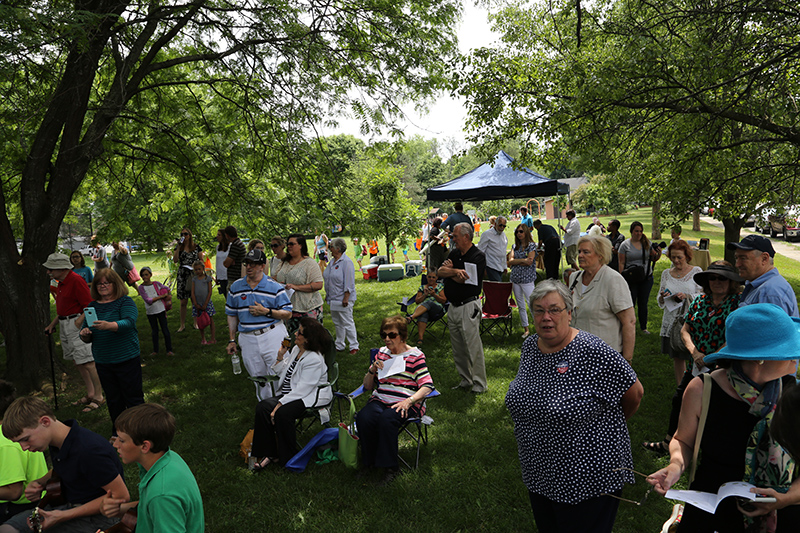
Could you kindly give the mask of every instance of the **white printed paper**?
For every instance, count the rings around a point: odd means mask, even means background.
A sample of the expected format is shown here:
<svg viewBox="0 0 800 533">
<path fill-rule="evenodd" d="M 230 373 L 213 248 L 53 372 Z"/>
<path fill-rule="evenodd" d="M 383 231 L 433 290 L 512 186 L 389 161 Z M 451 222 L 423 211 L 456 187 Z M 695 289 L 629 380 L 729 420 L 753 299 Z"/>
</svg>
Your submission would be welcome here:
<svg viewBox="0 0 800 533">
<path fill-rule="evenodd" d="M 752 500 L 756 500 L 757 494 L 749 491 L 756 486 L 749 483 L 738 481 L 725 483 L 720 486 L 717 494 L 699 491 L 689 490 L 668 490 L 665 498 L 683 501 L 705 511 L 713 514 L 721 501 L 726 498 L 732 496 L 740 497 Z"/>
<path fill-rule="evenodd" d="M 383 368 L 378 370 L 378 378 L 381 379 L 404 372 L 406 368 L 406 363 L 404 357 L 401 355 L 397 355 L 383 362 L 384 363 Z"/>
<path fill-rule="evenodd" d="M 464 267 L 468 277 L 465 281 L 465 284 L 470 285 L 476 285 L 476 287 L 478 283 L 478 279 L 477 264 L 469 262 L 465 262 Z"/>
</svg>

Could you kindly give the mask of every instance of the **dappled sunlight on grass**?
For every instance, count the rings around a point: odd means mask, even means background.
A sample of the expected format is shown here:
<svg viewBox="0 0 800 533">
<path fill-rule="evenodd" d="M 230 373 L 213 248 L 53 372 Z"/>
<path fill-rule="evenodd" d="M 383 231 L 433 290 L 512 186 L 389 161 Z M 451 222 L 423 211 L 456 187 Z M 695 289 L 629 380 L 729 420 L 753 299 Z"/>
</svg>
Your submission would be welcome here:
<svg viewBox="0 0 800 533">
<path fill-rule="evenodd" d="M 512 422 L 504 404 L 505 394 L 518 369 L 522 339 L 518 312 L 514 310 L 512 335 L 500 342 L 484 341 L 489 390 L 480 396 L 450 388 L 458 383 L 448 335 L 437 339 L 427 334 L 423 348 L 434 382 L 442 395 L 430 401 L 428 414 L 433 418 L 428 444 L 422 450 L 419 470 L 399 477 L 390 487 L 376 488 L 372 482 L 360 480 L 339 462 L 319 466 L 312 461 L 304 474 L 282 474 L 270 469 L 255 475 L 246 470 L 244 461 L 238 454 L 240 441 L 251 426 L 256 402 L 253 385 L 244 374 L 234 376 L 224 347 L 227 340 L 223 298 L 214 294 L 218 345 L 201 346 L 199 333 L 189 325 L 185 332 L 177 333 L 178 301 L 168 317 L 177 356 L 164 356 L 163 338 L 160 355 L 151 357 L 150 327 L 140 298 L 130 291 L 140 310 L 138 325 L 144 364 L 143 373 L 146 400 L 164 403 L 178 419 L 178 430 L 173 448 L 184 457 L 195 474 L 204 497 L 207 532 L 250 532 L 282 529 L 310 531 L 336 530 L 367 531 L 382 523 L 399 532 L 417 530 L 421 525 L 430 531 L 535 531 L 527 493 L 522 483 Z M 646 390 L 639 412 L 629 422 L 635 466 L 641 472 L 653 472 L 667 462 L 641 448 L 640 442 L 664 438 L 674 385 L 671 360 L 660 352 L 659 332 L 661 313 L 655 302 L 656 284 L 650 299 L 649 337 L 638 333 L 633 364 Z M 358 299 L 354 309 L 360 344 L 359 354 L 340 353 L 337 357 L 340 369 L 338 389 L 349 393 L 360 385 L 367 368 L 369 349 L 383 345 L 377 333 L 382 318 L 399 313 L 397 302 L 416 293 L 420 277 L 385 283 L 363 280 L 357 272 Z M 653 494 L 642 508 L 621 504 L 615 532 L 657 531 L 670 512 L 671 503 Z M 80 378 L 72 365 L 64 367 L 69 377 L 67 392 L 60 399 L 59 418 L 77 418 L 80 423 L 106 436 L 111 432 L 106 407 L 87 414 L 67 404 L 81 396 Z M 722 229 L 707 227 L 695 234 L 684 223 L 684 238 L 711 237 L 711 259 L 722 258 Z M 775 263 L 796 289 L 800 288 L 800 265 L 779 256 Z M 631 220 L 642 220 L 649 234 L 651 212 L 643 210 L 619 218 L 626 237 Z M 638 501 L 647 488 L 640 481 L 624 490 L 625 496 Z M 138 471 L 130 465 L 125 470 L 129 487 L 135 495 Z M 133 257 L 138 265 L 154 264 L 153 255 Z M 408 460 L 415 450 L 401 438 L 401 451 Z M 155 279 L 164 280 L 167 269 L 155 263 Z M 669 264 L 664 258 L 657 264 L 656 279 Z M 319 428 L 318 424 L 299 439 L 304 444 Z M 332 421 L 339 422 L 338 410 L 334 404 Z M 333 329 L 326 307 L 325 326 Z M 357 409 L 367 400 L 363 397 L 356 399 Z M 581 225 L 584 229 L 589 219 L 581 217 Z M 441 337 L 441 324 L 433 331 Z M 606 225 L 612 217 L 601 217 Z"/>
</svg>

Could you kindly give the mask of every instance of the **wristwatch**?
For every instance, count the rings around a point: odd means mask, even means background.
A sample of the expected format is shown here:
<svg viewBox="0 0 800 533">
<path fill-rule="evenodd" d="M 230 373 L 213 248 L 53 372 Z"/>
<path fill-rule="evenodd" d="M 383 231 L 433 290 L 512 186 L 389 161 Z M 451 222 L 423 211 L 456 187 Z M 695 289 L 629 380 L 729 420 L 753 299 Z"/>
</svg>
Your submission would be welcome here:
<svg viewBox="0 0 800 533">
<path fill-rule="evenodd" d="M 272 316 L 272 310 L 271 308 L 267 308 L 268 312 L 267 316 L 271 318 Z"/>
</svg>

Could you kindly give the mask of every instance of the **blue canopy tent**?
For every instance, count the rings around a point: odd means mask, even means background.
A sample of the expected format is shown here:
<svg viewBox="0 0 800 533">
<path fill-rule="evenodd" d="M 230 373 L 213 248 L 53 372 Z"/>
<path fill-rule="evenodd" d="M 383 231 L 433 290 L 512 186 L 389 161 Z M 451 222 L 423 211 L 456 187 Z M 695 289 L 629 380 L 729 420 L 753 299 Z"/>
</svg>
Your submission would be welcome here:
<svg viewBox="0 0 800 533">
<path fill-rule="evenodd" d="M 446 183 L 427 189 L 427 201 L 475 201 L 541 197 L 555 196 L 559 194 L 569 194 L 569 186 L 547 178 L 527 168 L 522 167 L 515 170 L 512 166 L 514 160 L 501 149 L 494 159 L 493 163 L 488 162 Z"/>
</svg>

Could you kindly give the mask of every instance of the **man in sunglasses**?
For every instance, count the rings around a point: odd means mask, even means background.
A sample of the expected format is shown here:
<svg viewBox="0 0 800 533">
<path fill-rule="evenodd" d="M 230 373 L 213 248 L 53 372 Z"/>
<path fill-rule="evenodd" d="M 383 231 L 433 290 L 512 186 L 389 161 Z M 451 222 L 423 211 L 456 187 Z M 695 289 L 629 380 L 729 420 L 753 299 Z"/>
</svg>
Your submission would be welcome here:
<svg viewBox="0 0 800 533">
<path fill-rule="evenodd" d="M 799 317 L 797 299 L 791 286 L 779 273 L 774 264 L 775 251 L 769 239 L 760 235 L 751 234 L 747 236 L 738 243 L 731 242 L 727 244 L 727 248 L 734 251 L 735 264 L 740 276 L 746 280 L 744 289 L 741 295 L 740 307 L 757 303 L 772 303 L 782 308 L 792 317 Z"/>
<path fill-rule="evenodd" d="M 242 352 L 242 362 L 251 377 L 263 377 L 274 374 L 272 368 L 283 340 L 287 334 L 283 321 L 291 318 L 292 306 L 288 295 L 281 285 L 263 273 L 267 258 L 261 250 L 254 248 L 244 258 L 247 276 L 236 281 L 230 286 L 226 303 L 226 311 L 229 333 L 227 348 L 228 356 L 236 353 L 236 331 L 239 333 L 238 342 Z M 256 394 L 259 401 L 272 397 L 271 386 L 256 384 Z"/>
<path fill-rule="evenodd" d="M 486 260 L 486 268 L 485 279 L 489 281 L 500 282 L 507 268 L 507 254 L 508 242 L 505 232 L 507 224 L 507 218 L 498 215 L 492 228 L 482 234 L 477 246 L 479 250 L 484 253 Z"/>
<path fill-rule="evenodd" d="M 483 349 L 480 334 L 481 306 L 479 301 L 486 264 L 485 254 L 472 244 L 474 229 L 470 223 L 459 223 L 454 227 L 452 240 L 455 246 L 437 272 L 440 278 L 444 279 L 445 292 L 451 304 L 448 313 L 448 322 L 454 361 L 461 380 L 455 388 L 469 389 L 474 393 L 484 393 L 487 389 L 487 383 Z"/>
</svg>

